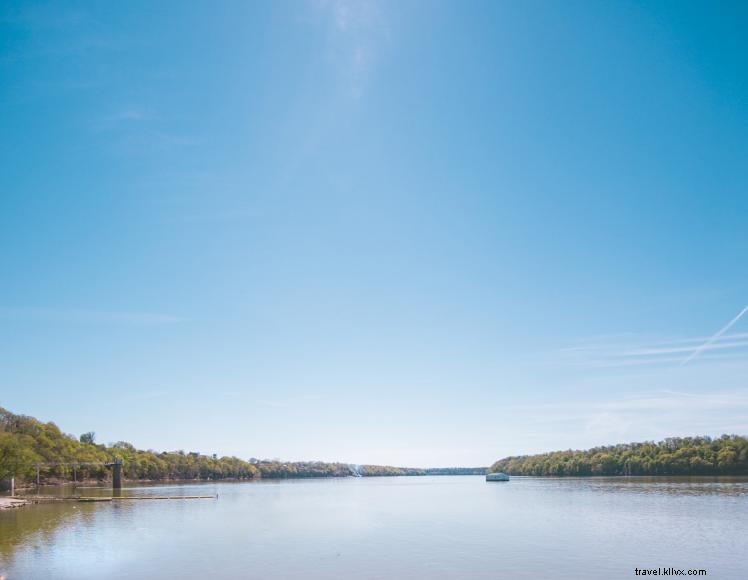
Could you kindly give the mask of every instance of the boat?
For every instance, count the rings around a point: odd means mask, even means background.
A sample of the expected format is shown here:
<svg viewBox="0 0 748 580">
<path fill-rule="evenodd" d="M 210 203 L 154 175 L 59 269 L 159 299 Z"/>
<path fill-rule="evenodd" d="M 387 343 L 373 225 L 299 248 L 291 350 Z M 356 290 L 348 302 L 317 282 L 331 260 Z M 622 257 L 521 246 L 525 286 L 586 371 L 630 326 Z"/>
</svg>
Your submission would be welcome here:
<svg viewBox="0 0 748 580">
<path fill-rule="evenodd" d="M 486 482 L 497 481 L 509 481 L 510 477 L 506 474 L 501 472 L 497 472 L 493 473 L 488 473 L 486 476 Z"/>
</svg>

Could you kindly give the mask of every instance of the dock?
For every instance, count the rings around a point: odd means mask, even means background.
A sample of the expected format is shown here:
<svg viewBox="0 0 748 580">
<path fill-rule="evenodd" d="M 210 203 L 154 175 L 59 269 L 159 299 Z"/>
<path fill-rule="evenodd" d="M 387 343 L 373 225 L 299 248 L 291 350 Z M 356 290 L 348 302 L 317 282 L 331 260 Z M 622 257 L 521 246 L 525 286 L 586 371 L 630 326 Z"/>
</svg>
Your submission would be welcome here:
<svg viewBox="0 0 748 580">
<path fill-rule="evenodd" d="M 69 501 L 86 503 L 124 501 L 161 500 L 174 500 L 217 499 L 216 495 L 188 495 L 162 496 L 145 495 L 141 496 L 72 496 L 66 497 L 44 496 L 29 496 L 18 500 L 24 503 L 36 503 L 59 502 Z"/>
<path fill-rule="evenodd" d="M 125 496 L 106 498 L 105 499 L 115 501 L 142 500 L 176 500 L 199 499 L 217 499 L 217 496 L 209 495 L 211 496 L 205 496 L 191 495 L 189 496 Z M 87 498 L 81 497 L 78 501 L 86 501 L 90 499 L 96 500 L 100 498 Z"/>
</svg>

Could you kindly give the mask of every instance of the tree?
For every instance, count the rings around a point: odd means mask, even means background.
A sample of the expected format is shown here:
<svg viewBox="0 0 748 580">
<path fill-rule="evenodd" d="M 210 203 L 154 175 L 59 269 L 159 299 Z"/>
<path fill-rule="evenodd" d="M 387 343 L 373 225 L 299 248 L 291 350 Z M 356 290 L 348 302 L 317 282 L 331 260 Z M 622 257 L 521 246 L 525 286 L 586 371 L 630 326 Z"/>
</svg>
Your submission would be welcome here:
<svg viewBox="0 0 748 580">
<path fill-rule="evenodd" d="M 506 472 L 511 475 L 562 476 L 597 475 L 605 476 L 616 475 L 633 475 L 748 474 L 748 438 L 736 435 L 724 435 L 717 439 L 706 437 L 672 437 L 658 443 L 653 442 L 635 443 L 593 448 L 585 451 L 577 450 L 560 451 L 530 456 L 507 457 L 495 463 L 489 470 Z"/>
<path fill-rule="evenodd" d="M 30 449 L 22 444 L 17 437 L 10 433 L 0 432 L 0 480 L 8 479 L 16 476 L 21 477 L 29 474 L 33 469 L 35 464 L 39 461 L 39 457 Z"/>
<path fill-rule="evenodd" d="M 80 435 L 80 442 L 84 444 L 94 444 L 95 442 L 95 432 L 91 431 L 90 432 L 84 433 Z"/>
</svg>

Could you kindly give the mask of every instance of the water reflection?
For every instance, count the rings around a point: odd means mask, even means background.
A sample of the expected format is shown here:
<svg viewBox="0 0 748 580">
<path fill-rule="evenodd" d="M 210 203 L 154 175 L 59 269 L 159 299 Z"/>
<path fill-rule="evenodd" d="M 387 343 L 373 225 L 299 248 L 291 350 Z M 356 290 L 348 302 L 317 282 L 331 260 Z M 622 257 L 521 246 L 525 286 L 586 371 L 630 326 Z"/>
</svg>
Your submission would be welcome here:
<svg viewBox="0 0 748 580">
<path fill-rule="evenodd" d="M 79 503 L 74 505 L 58 503 L 45 503 L 36 505 L 8 510 L 0 512 L 0 562 L 7 560 L 11 557 L 15 548 L 19 546 L 32 547 L 51 543 L 55 534 L 62 528 L 68 527 L 72 528 L 78 525 L 89 526 L 95 514 L 95 505 Z"/>
<path fill-rule="evenodd" d="M 702 477 L 694 478 L 513 478 L 509 483 L 486 483 L 482 477 L 443 477 L 370 478 L 128 486 L 122 495 L 219 495 L 217 500 L 116 501 L 96 504 L 61 502 L 0 512 L 0 574 L 13 578 L 169 578 L 182 577 L 341 578 L 494 578 L 499 577 L 586 578 L 631 578 L 634 566 L 704 567 L 711 578 L 748 578 L 748 567 L 739 555 L 748 553 L 747 478 Z M 78 488 L 74 494 L 111 496 L 109 488 Z M 42 490 L 63 497 L 74 493 L 69 488 Z"/>
<path fill-rule="evenodd" d="M 536 485 L 548 491 L 555 491 L 573 493 L 583 491 L 588 491 L 606 493 L 621 493 L 690 496 L 710 495 L 714 494 L 724 496 L 748 496 L 748 478 L 737 476 L 688 476 L 666 477 L 644 476 L 620 477 L 552 478 L 517 477 L 513 480 L 524 482 L 528 485 Z"/>
</svg>

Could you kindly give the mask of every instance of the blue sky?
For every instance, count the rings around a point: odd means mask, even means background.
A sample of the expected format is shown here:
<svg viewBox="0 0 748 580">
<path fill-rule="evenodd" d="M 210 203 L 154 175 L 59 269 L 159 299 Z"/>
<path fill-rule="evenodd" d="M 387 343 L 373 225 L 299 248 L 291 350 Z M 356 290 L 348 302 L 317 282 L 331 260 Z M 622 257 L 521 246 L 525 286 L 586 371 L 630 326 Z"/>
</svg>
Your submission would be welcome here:
<svg viewBox="0 0 748 580">
<path fill-rule="evenodd" d="M 681 435 L 748 432 L 748 315 L 698 352 L 700 346 L 748 306 L 748 35 L 745 3 L 527 2 L 320 2 L 3 3 L 0 21 L 0 406 L 58 423 L 66 432 L 96 431 L 100 441 L 128 440 L 141 447 L 251 456 L 417 465 L 485 465 L 504 455 Z"/>
</svg>

